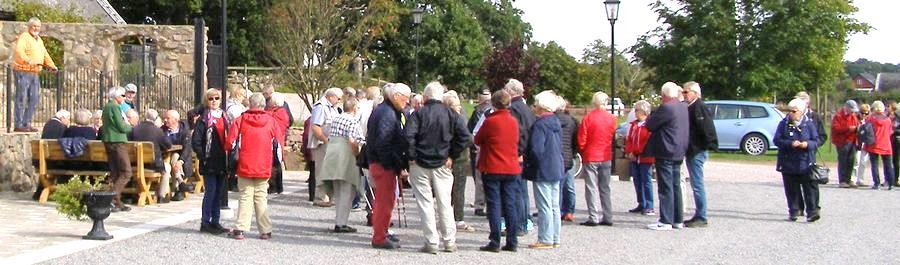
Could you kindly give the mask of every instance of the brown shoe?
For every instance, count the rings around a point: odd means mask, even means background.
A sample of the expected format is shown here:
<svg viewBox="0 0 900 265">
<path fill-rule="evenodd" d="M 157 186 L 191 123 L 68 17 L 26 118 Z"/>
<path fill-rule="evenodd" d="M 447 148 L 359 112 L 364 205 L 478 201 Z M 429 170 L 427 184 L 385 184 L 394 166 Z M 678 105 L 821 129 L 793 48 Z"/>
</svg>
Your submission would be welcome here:
<svg viewBox="0 0 900 265">
<path fill-rule="evenodd" d="M 31 132 L 38 132 L 41 131 L 33 127 L 28 127 L 28 130 Z"/>
<path fill-rule="evenodd" d="M 16 128 L 15 127 L 14 132 L 30 132 L 29 128 Z"/>
</svg>

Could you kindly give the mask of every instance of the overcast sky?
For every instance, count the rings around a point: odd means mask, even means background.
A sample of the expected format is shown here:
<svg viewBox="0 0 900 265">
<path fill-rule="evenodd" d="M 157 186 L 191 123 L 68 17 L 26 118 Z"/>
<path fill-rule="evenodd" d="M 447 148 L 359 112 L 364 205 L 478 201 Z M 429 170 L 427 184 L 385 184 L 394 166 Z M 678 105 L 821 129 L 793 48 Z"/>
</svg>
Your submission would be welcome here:
<svg viewBox="0 0 900 265">
<path fill-rule="evenodd" d="M 602 0 L 516 0 L 513 5 L 524 11 L 523 17 L 533 28 L 533 39 L 543 43 L 554 41 L 563 47 L 572 56 L 580 59 L 583 49 L 595 39 L 601 39 L 608 45 L 610 41 L 610 26 L 606 18 Z M 890 0 L 854 0 L 854 5 L 860 9 L 855 17 L 873 27 L 868 35 L 857 34 L 851 37 L 844 59 L 853 61 L 860 58 L 889 63 L 900 63 L 900 53 L 896 47 L 900 45 L 900 23 L 896 23 L 896 13 L 900 8 L 900 1 Z M 658 16 L 648 6 L 654 0 L 622 0 L 619 18 L 616 23 L 616 48 L 621 49 L 632 46 L 640 36 L 659 25 L 657 21 Z"/>
</svg>

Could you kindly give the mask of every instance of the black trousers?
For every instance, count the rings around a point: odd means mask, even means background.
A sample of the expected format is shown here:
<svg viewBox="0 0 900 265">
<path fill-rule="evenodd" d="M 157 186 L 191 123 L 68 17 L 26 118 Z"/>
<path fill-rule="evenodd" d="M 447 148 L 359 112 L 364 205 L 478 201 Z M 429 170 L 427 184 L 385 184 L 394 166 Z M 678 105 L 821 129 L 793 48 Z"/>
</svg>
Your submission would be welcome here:
<svg viewBox="0 0 900 265">
<path fill-rule="evenodd" d="M 894 175 L 894 180 L 892 184 L 896 185 L 900 184 L 898 181 L 898 176 L 900 176 L 900 154 L 900 139 L 900 135 L 895 135 L 892 139 L 892 151 L 893 155 L 892 160 Z"/>
<path fill-rule="evenodd" d="M 806 216 L 812 216 L 818 213 L 819 209 L 819 192 L 818 183 L 811 181 L 807 174 L 792 174 L 782 173 L 784 188 L 790 215 L 797 216 L 805 209 L 806 213 Z"/>
<path fill-rule="evenodd" d="M 311 160 L 307 160 L 306 163 L 306 168 L 309 172 L 309 175 L 307 183 L 308 183 L 309 201 L 314 201 L 315 199 L 316 187 L 316 181 L 315 162 Z"/>
<path fill-rule="evenodd" d="M 853 170 L 854 162 L 855 164 L 856 145 L 853 143 L 848 143 L 840 146 L 836 146 L 838 158 L 837 156 L 838 167 L 837 167 L 839 182 L 842 183 L 850 183 Z"/>
</svg>

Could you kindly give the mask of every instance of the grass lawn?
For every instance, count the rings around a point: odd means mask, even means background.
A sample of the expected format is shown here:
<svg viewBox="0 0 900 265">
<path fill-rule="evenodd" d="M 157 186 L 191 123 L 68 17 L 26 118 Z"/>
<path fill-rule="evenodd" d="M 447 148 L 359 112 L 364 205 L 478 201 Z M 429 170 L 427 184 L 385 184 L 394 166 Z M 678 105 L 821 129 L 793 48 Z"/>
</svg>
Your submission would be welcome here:
<svg viewBox="0 0 900 265">
<path fill-rule="evenodd" d="M 711 152 L 709 156 L 711 160 L 720 161 L 750 162 L 753 163 L 770 163 L 774 164 L 776 161 L 777 150 L 768 150 L 765 154 L 758 156 L 753 156 L 747 155 L 739 151 L 729 151 Z M 831 139 L 830 132 L 830 121 L 826 121 L 824 127 L 828 136 L 829 134 L 827 143 L 819 148 L 818 153 L 818 161 L 822 161 L 832 168 L 836 167 L 837 155 L 835 146 L 831 144 L 830 139 Z"/>
</svg>

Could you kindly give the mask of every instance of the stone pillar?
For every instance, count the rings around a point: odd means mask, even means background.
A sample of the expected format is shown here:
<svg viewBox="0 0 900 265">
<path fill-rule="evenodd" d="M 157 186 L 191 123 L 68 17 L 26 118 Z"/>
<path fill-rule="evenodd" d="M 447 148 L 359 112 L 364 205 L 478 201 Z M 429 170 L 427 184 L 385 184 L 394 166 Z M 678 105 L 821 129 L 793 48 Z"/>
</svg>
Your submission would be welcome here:
<svg viewBox="0 0 900 265">
<path fill-rule="evenodd" d="M 29 192 L 33 191 L 37 181 L 35 170 L 32 164 L 32 158 L 30 140 L 39 139 L 39 134 L 35 133 L 0 133 L 0 191 L 4 191 Z"/>
</svg>

